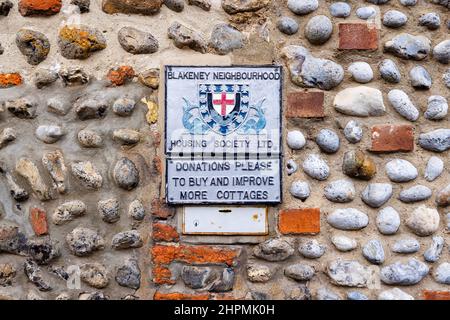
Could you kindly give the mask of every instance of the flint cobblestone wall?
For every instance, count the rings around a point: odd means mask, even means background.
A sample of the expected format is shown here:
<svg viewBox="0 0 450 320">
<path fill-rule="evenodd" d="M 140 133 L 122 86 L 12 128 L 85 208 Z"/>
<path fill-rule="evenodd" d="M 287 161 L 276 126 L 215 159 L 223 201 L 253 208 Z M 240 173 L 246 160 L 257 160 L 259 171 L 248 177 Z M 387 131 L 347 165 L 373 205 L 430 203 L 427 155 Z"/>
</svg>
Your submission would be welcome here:
<svg viewBox="0 0 450 320">
<path fill-rule="evenodd" d="M 450 3 L 445 0 L 351 0 L 347 1 L 311 0 L 0 0 L 0 299 L 450 299 L 450 184 L 449 167 L 450 131 L 448 111 L 450 92 Z M 164 200 L 163 107 L 162 67 L 166 64 L 195 65 L 281 64 L 284 70 L 283 105 L 283 203 L 269 208 L 269 235 L 263 237 L 235 236 L 184 236 L 181 231 L 181 208 L 167 206 Z"/>
</svg>

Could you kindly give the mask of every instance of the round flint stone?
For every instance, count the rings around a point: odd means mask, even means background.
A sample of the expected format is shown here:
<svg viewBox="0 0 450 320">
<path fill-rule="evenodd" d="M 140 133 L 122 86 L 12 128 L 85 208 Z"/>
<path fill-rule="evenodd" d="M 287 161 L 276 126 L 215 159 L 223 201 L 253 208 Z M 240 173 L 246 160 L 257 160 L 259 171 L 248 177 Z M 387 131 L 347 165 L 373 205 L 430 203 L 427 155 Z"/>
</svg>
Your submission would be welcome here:
<svg viewBox="0 0 450 320">
<path fill-rule="evenodd" d="M 414 88 L 419 89 L 430 89 L 432 85 L 432 79 L 430 75 L 426 69 L 421 66 L 417 66 L 413 68 L 409 72 L 411 84 Z"/>
<path fill-rule="evenodd" d="M 322 159 L 319 155 L 315 154 L 309 154 L 304 161 L 302 166 L 305 173 L 312 178 L 322 181 L 328 179 L 328 178 L 330 174 L 330 169 L 325 160 Z"/>
<path fill-rule="evenodd" d="M 392 251 L 396 253 L 407 254 L 418 252 L 420 250 L 420 246 L 419 242 L 415 239 L 411 238 L 406 238 L 408 239 L 401 239 L 395 242 L 393 246 L 392 247 Z"/>
<path fill-rule="evenodd" d="M 416 179 L 418 175 L 418 172 L 414 165 L 412 165 L 409 161 L 401 159 L 395 159 L 390 161 L 386 165 L 386 172 L 390 180 L 394 182 L 407 182 Z"/>
<path fill-rule="evenodd" d="M 332 182 L 325 187 L 324 192 L 326 198 L 330 201 L 338 203 L 347 203 L 352 201 L 355 197 L 356 191 L 354 185 L 352 181 L 347 179 L 337 180 Z"/>
<path fill-rule="evenodd" d="M 443 128 L 441 129 L 437 129 L 433 131 L 427 133 L 423 133 L 419 135 L 419 145 L 423 148 L 427 150 L 438 152 L 443 152 L 450 149 L 450 129 Z"/>
<path fill-rule="evenodd" d="M 363 248 L 363 256 L 370 262 L 374 264 L 382 264 L 385 260 L 385 256 L 384 249 L 382 245 L 381 241 L 380 241 L 376 239 L 372 239 L 365 244 Z"/>
<path fill-rule="evenodd" d="M 331 238 L 331 241 L 333 244 L 339 251 L 346 252 L 353 250 L 357 247 L 357 241 L 354 239 L 344 236 L 343 236 L 336 235 Z"/>
<path fill-rule="evenodd" d="M 450 283 L 450 263 L 446 262 L 444 262 L 437 267 L 434 273 L 434 277 L 437 282 L 442 284 L 446 284 L 449 285 Z"/>
<path fill-rule="evenodd" d="M 425 118 L 429 119 L 430 120 L 442 120 L 446 118 L 448 113 L 448 106 L 447 99 L 441 96 L 437 95 L 433 95 L 428 98 L 428 103 L 426 112 L 424 114 Z"/>
<path fill-rule="evenodd" d="M 373 72 L 371 67 L 368 63 L 359 61 L 360 62 L 355 62 L 351 63 L 348 69 L 352 76 L 355 81 L 361 83 L 366 83 L 370 82 L 373 78 Z"/>
<path fill-rule="evenodd" d="M 359 292 L 353 291 L 347 293 L 347 299 L 350 300 L 369 300 L 369 298 L 365 295 Z"/>
<path fill-rule="evenodd" d="M 425 171 L 425 176 L 424 176 L 427 181 L 431 182 L 438 178 L 442 173 L 444 169 L 444 162 L 439 158 L 435 156 L 432 156 L 428 161 Z"/>
<path fill-rule="evenodd" d="M 405 263 L 397 262 L 393 264 L 387 266 L 381 269 L 381 281 L 386 284 L 393 285 L 413 285 L 419 283 L 429 272 L 429 267 L 424 263 L 415 259 L 411 259 Z"/>
<path fill-rule="evenodd" d="M 298 150 L 303 148 L 305 146 L 306 142 L 306 140 L 304 136 L 301 131 L 296 130 L 292 130 L 294 131 L 289 131 L 287 135 L 287 143 L 290 148 L 294 150 Z"/>
<path fill-rule="evenodd" d="M 278 20 L 277 25 L 278 30 L 281 32 L 288 35 L 292 35 L 298 32 L 299 28 L 299 26 L 297 22 L 293 19 L 289 17 L 282 17 Z"/>
<path fill-rule="evenodd" d="M 366 20 L 375 16 L 376 14 L 376 9 L 370 6 L 365 6 L 367 7 L 362 7 L 357 9 L 356 12 L 357 17 L 363 20 Z"/>
<path fill-rule="evenodd" d="M 290 190 L 291 195 L 303 201 L 307 199 L 310 195 L 310 188 L 308 183 L 306 182 L 301 181 L 297 180 L 292 183 Z"/>
<path fill-rule="evenodd" d="M 327 16 L 321 15 L 317 15 L 310 19 L 306 25 L 305 30 L 305 37 L 313 44 L 319 45 L 323 44 L 329 40 L 333 31 L 333 25 L 331 21 Z"/>
<path fill-rule="evenodd" d="M 443 237 L 441 236 L 434 236 L 432 239 L 432 243 L 430 247 L 424 252 L 424 257 L 425 261 L 433 263 L 434 262 L 438 261 L 440 257 L 443 250 L 444 244 L 445 246 L 445 241 Z"/>
<path fill-rule="evenodd" d="M 435 12 L 430 12 L 420 16 L 419 21 L 419 25 L 427 27 L 430 30 L 435 30 L 439 28 L 440 26 L 440 19 L 439 14 L 438 14 Z"/>
<path fill-rule="evenodd" d="M 367 214 L 362 212 L 357 209 L 351 208 L 346 208 L 342 209 L 338 209 L 327 215 L 327 221 L 332 227 L 343 230 L 359 230 L 364 228 L 368 225 L 369 221 Z"/>
<path fill-rule="evenodd" d="M 403 91 L 398 89 L 394 89 L 388 92 L 388 99 L 395 110 L 402 116 L 406 119 L 413 122 L 419 118 L 419 112 L 415 105 L 411 101 L 408 95 Z"/>
<path fill-rule="evenodd" d="M 392 185 L 388 183 L 372 183 L 367 186 L 362 193 L 361 197 L 364 202 L 371 207 L 376 208 L 380 207 L 384 204 L 391 198 L 392 194 Z"/>
<path fill-rule="evenodd" d="M 320 244 L 317 240 L 313 239 L 304 239 L 306 240 L 302 240 L 299 246 L 299 250 L 300 254 L 306 258 L 312 259 L 316 259 L 319 258 L 325 253 L 326 247 Z"/>
<path fill-rule="evenodd" d="M 379 211 L 379 212 L 376 219 L 376 224 L 379 231 L 381 233 L 385 235 L 391 235 L 396 233 L 399 229 L 401 221 L 398 213 L 394 208 L 390 207 L 386 207 Z"/>
<path fill-rule="evenodd" d="M 439 62 L 444 64 L 448 64 L 450 61 L 450 40 L 444 40 L 436 45 L 433 50 L 433 57 Z"/>
<path fill-rule="evenodd" d="M 401 191 L 399 197 L 399 198 L 402 202 L 409 203 L 421 201 L 425 200 L 430 198 L 432 194 L 432 190 L 426 186 L 421 185 L 417 185 L 405 190 Z"/>
<path fill-rule="evenodd" d="M 345 18 L 349 16 L 350 16 L 351 11 L 351 7 L 348 3 L 344 2 L 336 2 L 332 4 L 331 4 L 329 8 L 330 12 L 333 17 Z"/>
<path fill-rule="evenodd" d="M 316 137 L 316 142 L 321 150 L 326 153 L 334 153 L 338 151 L 340 146 L 340 142 L 339 137 L 335 131 L 328 129 L 322 129 L 318 134 Z"/>
<path fill-rule="evenodd" d="M 382 78 L 386 81 L 392 83 L 399 83 L 401 79 L 401 74 L 399 69 L 393 60 L 389 59 L 384 59 L 379 65 L 379 70 Z"/>
<path fill-rule="evenodd" d="M 348 141 L 349 142 L 354 144 L 360 142 L 363 136 L 363 129 L 360 123 L 354 120 L 350 120 L 346 125 L 344 129 L 344 135 L 345 137 Z"/>
<path fill-rule="evenodd" d="M 287 6 L 292 12 L 298 15 L 305 15 L 310 13 L 316 10 L 319 6 L 319 1 L 317 0 L 288 0 Z"/>
<path fill-rule="evenodd" d="M 405 25 L 408 19 L 406 15 L 403 13 L 399 11 L 395 10 L 388 10 L 383 16 L 383 25 L 393 28 L 397 28 L 402 26 Z"/>
</svg>

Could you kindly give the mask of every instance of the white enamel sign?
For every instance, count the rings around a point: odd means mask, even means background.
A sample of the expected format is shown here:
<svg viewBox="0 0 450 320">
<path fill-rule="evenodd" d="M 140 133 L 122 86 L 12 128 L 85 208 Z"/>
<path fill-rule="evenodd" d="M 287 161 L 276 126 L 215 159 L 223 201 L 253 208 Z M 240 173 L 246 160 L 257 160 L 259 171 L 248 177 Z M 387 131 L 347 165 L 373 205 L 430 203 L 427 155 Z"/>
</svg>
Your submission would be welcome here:
<svg viewBox="0 0 450 320">
<path fill-rule="evenodd" d="M 243 235 L 264 235 L 268 233 L 267 208 L 263 207 L 237 207 L 233 206 L 229 207 L 223 206 L 194 207 L 188 206 L 184 208 L 183 225 L 183 234 L 190 235 Z"/>
</svg>

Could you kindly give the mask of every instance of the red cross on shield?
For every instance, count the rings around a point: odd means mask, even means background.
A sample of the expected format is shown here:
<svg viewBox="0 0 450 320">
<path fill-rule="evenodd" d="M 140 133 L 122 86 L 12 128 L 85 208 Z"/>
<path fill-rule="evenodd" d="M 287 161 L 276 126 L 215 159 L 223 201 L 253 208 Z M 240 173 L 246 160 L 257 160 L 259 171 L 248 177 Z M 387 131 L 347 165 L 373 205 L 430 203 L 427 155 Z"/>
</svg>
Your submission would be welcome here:
<svg viewBox="0 0 450 320">
<path fill-rule="evenodd" d="M 234 109 L 235 105 L 235 95 L 236 94 L 232 93 L 220 92 L 222 93 L 214 93 L 213 96 L 213 106 L 217 113 L 218 113 L 224 117 L 228 115 Z"/>
</svg>

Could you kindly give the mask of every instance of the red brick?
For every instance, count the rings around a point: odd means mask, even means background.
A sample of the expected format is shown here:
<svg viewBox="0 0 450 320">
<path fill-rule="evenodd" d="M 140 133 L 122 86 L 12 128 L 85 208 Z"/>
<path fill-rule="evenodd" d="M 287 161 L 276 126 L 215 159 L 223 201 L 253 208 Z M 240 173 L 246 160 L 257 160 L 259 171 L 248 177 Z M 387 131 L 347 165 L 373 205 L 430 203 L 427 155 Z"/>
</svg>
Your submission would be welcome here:
<svg viewBox="0 0 450 320">
<path fill-rule="evenodd" d="M 111 83 L 114 86 L 121 86 L 125 84 L 128 81 L 132 80 L 135 75 L 134 69 L 132 67 L 128 66 L 119 66 L 121 67 L 111 69 L 108 73 L 107 78 Z"/>
<path fill-rule="evenodd" d="M 167 224 L 163 223 L 153 223 L 153 227 L 152 236 L 153 240 L 159 242 L 175 242 L 179 241 L 179 235 L 175 228 Z"/>
<path fill-rule="evenodd" d="M 161 293 L 157 291 L 154 295 L 153 299 L 156 300 L 208 300 L 210 297 L 210 295 L 206 293 L 204 294 L 188 294 L 176 292 L 168 293 Z"/>
<path fill-rule="evenodd" d="M 378 49 L 378 30 L 375 24 L 361 23 L 339 23 L 339 49 L 358 50 L 374 50 Z"/>
<path fill-rule="evenodd" d="M 324 111 L 324 91 L 300 91 L 298 92 L 292 92 L 288 93 L 287 100 L 287 105 L 286 118 L 322 118 L 325 116 Z"/>
<path fill-rule="evenodd" d="M 21 75 L 17 73 L 0 73 L 0 88 L 7 88 L 15 86 L 21 85 L 23 80 L 22 79 Z"/>
<path fill-rule="evenodd" d="M 59 13 L 62 5 L 62 0 L 19 0 L 19 11 L 22 16 L 39 15 L 53 15 Z"/>
<path fill-rule="evenodd" d="M 410 125 L 380 125 L 372 127 L 371 141 L 372 141 L 371 151 L 376 152 L 409 152 L 414 150 L 414 136 L 413 127 Z"/>
<path fill-rule="evenodd" d="M 152 270 L 153 278 L 153 282 L 156 284 L 161 285 L 165 284 L 168 285 L 172 285 L 176 283 L 176 281 L 172 278 L 172 274 L 170 270 L 167 266 L 163 266 L 157 265 Z"/>
<path fill-rule="evenodd" d="M 450 300 L 450 291 L 437 291 L 427 290 L 423 290 L 423 292 L 422 293 L 425 300 Z"/>
<path fill-rule="evenodd" d="M 279 215 L 279 231 L 283 234 L 316 234 L 320 232 L 320 208 L 306 208 L 304 209 L 298 209 L 282 210 Z"/>
<path fill-rule="evenodd" d="M 30 214 L 29 216 L 31 225 L 36 235 L 39 236 L 43 235 L 48 234 L 48 227 L 46 213 L 45 211 L 41 209 L 36 207 L 32 207 L 30 210 Z"/>
<path fill-rule="evenodd" d="M 163 170 L 163 163 L 162 158 L 156 155 L 153 159 L 153 170 L 154 174 L 155 174 L 159 176 L 162 174 Z"/>
<path fill-rule="evenodd" d="M 168 206 L 164 201 L 158 198 L 152 201 L 151 206 L 151 212 L 154 217 L 161 219 L 167 219 L 173 217 L 175 213 L 175 208 L 173 207 Z"/>
</svg>

